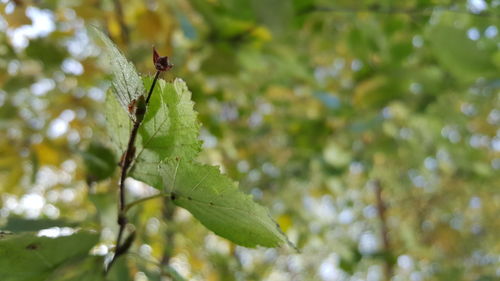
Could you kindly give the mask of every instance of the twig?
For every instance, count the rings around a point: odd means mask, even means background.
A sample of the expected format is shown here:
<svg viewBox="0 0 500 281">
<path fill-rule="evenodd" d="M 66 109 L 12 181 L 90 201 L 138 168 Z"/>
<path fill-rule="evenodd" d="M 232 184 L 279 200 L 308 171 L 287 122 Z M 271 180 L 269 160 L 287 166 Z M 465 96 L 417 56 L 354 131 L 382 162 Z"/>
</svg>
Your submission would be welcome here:
<svg viewBox="0 0 500 281">
<path fill-rule="evenodd" d="M 172 221 L 175 213 L 175 207 L 170 202 L 170 193 L 161 193 L 141 198 L 126 205 L 124 212 L 126 212 L 133 207 L 139 204 L 153 199 L 160 198 L 164 198 L 163 205 L 164 203 L 163 214 L 164 219 L 168 222 Z M 160 270 L 162 275 L 169 275 L 169 273 L 164 270 L 169 266 L 173 251 L 174 247 L 174 233 L 171 229 L 167 229 L 165 237 L 165 247 L 161 261 L 159 265 Z"/>
<path fill-rule="evenodd" d="M 157 71 L 154 78 L 150 89 L 146 99 L 146 105 L 148 104 L 152 94 L 154 88 L 160 73 L 160 71 Z"/>
<path fill-rule="evenodd" d="M 124 19 L 123 10 L 120 0 L 114 0 L 113 2 L 115 9 L 117 17 L 117 20 L 120 26 L 122 40 L 127 46 L 129 42 L 129 31 Z"/>
<path fill-rule="evenodd" d="M 373 183 L 375 192 L 378 215 L 380 221 L 381 233 L 383 245 L 385 256 L 385 268 L 384 268 L 386 280 L 391 280 L 393 269 L 393 264 L 391 260 L 389 260 L 392 254 L 391 244 L 390 243 L 389 232 L 387 224 L 386 212 L 387 208 L 385 203 L 382 197 L 382 188 L 379 180 L 375 180 Z"/>
<path fill-rule="evenodd" d="M 160 56 L 153 46 L 153 63 L 157 71 L 154 78 L 146 98 L 142 95 L 136 100 L 131 101 L 129 105 L 129 111 L 135 108 L 135 119 L 133 119 L 133 127 L 131 131 L 127 147 L 120 161 L 121 172 L 119 186 L 120 199 L 119 200 L 119 210 L 118 219 L 119 229 L 117 237 L 115 253 L 107 268 L 106 272 L 109 272 L 111 267 L 118 257 L 126 253 L 130 247 L 135 237 L 135 230 L 127 237 L 123 243 L 121 242 L 127 222 L 126 211 L 127 209 L 125 195 L 125 179 L 126 181 L 128 171 L 135 156 L 135 140 L 140 126 L 145 116 L 150 99 L 157 81 L 161 72 L 170 70 L 173 66 L 169 61 L 168 56 Z M 119 4 L 118 0 L 114 2 Z"/>
<path fill-rule="evenodd" d="M 160 269 L 162 275 L 170 273 L 165 272 L 165 268 L 169 267 L 171 257 L 172 257 L 174 249 L 174 232 L 172 228 L 167 224 L 167 228 L 165 236 L 165 240 L 163 254 L 161 261 L 161 265 Z M 165 198 L 163 201 L 164 206 L 163 211 L 163 216 L 166 222 L 171 222 L 175 213 L 175 206 L 170 202 L 169 198 Z"/>
<path fill-rule="evenodd" d="M 386 15 L 412 15 L 427 16 L 431 15 L 435 11 L 444 11 L 457 14 L 461 14 L 480 17 L 489 18 L 500 18 L 500 14 L 493 13 L 488 11 L 482 11 L 477 13 L 470 11 L 457 9 L 453 6 L 439 6 L 419 8 L 407 8 L 387 7 L 383 7 L 379 5 L 373 5 L 366 7 L 359 8 L 349 7 L 343 7 L 325 6 L 316 5 L 305 8 L 301 13 L 320 12 L 345 13 L 349 13 L 353 14 L 366 12 L 370 13 Z"/>
<path fill-rule="evenodd" d="M 171 195 L 167 193 L 160 193 L 158 194 L 157 194 L 141 198 L 126 205 L 125 209 L 124 211 L 126 212 L 134 206 L 144 202 L 147 201 L 158 198 L 164 197 L 168 197 Z"/>
<path fill-rule="evenodd" d="M 116 241 L 116 246 L 115 253 L 106 270 L 108 272 L 118 257 L 126 253 L 133 239 L 134 232 L 127 238 L 123 244 L 121 242 L 127 222 L 126 211 L 127 210 L 125 194 L 125 181 L 127 177 L 128 171 L 135 155 L 135 140 L 137 136 L 138 130 L 144 118 L 149 101 L 160 73 L 160 71 L 157 71 L 147 97 L 146 101 L 144 101 L 144 96 L 140 96 L 136 106 L 134 123 L 130 135 L 127 147 L 122 157 L 120 164 L 121 168 L 121 172 L 119 186 L 119 206 L 118 221 L 119 229 Z"/>
</svg>

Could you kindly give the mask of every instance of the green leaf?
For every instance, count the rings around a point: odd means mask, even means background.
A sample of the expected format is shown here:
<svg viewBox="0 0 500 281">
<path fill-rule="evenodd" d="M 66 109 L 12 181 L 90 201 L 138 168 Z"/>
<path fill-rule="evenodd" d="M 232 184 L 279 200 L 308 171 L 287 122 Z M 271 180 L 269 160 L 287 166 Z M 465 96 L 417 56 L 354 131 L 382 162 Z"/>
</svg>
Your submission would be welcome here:
<svg viewBox="0 0 500 281">
<path fill-rule="evenodd" d="M 98 38 L 103 41 L 106 47 L 105 51 L 106 51 L 113 74 L 112 89 L 113 92 L 117 98 L 121 106 L 128 112 L 128 107 L 130 103 L 141 95 L 145 94 L 145 92 L 142 81 L 133 64 L 129 62 L 112 41 L 101 31 L 97 28 L 93 27 L 91 29 Z M 128 114 L 132 118 L 134 117 L 132 113 Z"/>
<path fill-rule="evenodd" d="M 187 88 L 185 82 L 180 79 L 176 79 L 173 83 L 168 83 L 161 79 L 159 79 L 153 93 L 143 122 L 139 130 L 136 142 L 136 158 L 148 159 L 148 161 L 159 161 L 168 158 L 180 157 L 184 159 L 194 159 L 201 149 L 201 143 L 198 138 L 200 125 L 197 119 L 197 114 L 193 108 L 194 104 L 191 100 L 191 93 Z M 117 155 L 121 156 L 126 148 L 132 125 L 132 123 L 120 106 L 115 97 L 108 94 L 106 101 L 106 116 L 109 134 Z M 151 76 L 144 79 L 144 85 L 147 89 L 151 86 L 152 80 Z"/>
<path fill-rule="evenodd" d="M 129 268 L 127 264 L 127 260 L 123 258 L 119 258 L 108 273 L 106 280 L 107 281 L 130 281 L 135 280 L 131 277 L 131 273 Z"/>
<path fill-rule="evenodd" d="M 15 232 L 19 232 L 36 231 L 53 227 L 71 227 L 76 226 L 76 223 L 67 221 L 62 219 L 58 219 L 54 220 L 50 219 L 28 219 L 16 216 L 10 216 L 5 226 L 0 227 L 1 229 L 10 231 Z"/>
<path fill-rule="evenodd" d="M 160 79 L 151 99 L 143 122 L 139 130 L 136 145 L 136 159 L 129 175 L 167 193 L 173 194 L 175 203 L 191 212 L 202 224 L 219 235 L 243 246 L 252 247 L 259 245 L 270 247 L 275 247 L 283 243 L 290 243 L 264 207 L 255 203 L 250 196 L 239 191 L 236 183 L 220 173 L 218 168 L 203 165 L 192 162 L 200 150 L 200 142 L 198 138 L 199 127 L 191 98 L 191 94 L 182 80 L 177 79 L 172 83 L 168 83 Z M 124 112 L 120 109 L 116 100 L 108 95 L 106 112 L 110 134 L 116 148 L 122 153 L 126 146 L 130 131 L 130 121 Z M 144 78 L 145 86 L 150 87 L 152 79 Z"/>
<path fill-rule="evenodd" d="M 55 41 L 48 38 L 44 38 L 40 37 L 35 39 L 30 40 L 30 44 L 28 46 L 25 51 L 27 56 L 34 59 L 39 60 L 45 68 L 50 69 L 56 68 L 60 66 L 63 61 L 68 55 L 66 50 L 55 43 Z"/>
<path fill-rule="evenodd" d="M 492 53 L 480 48 L 478 44 L 467 37 L 466 30 L 462 30 L 443 23 L 441 24 L 432 26 L 428 31 L 428 36 L 431 43 L 431 47 L 439 62 L 451 72 L 456 75 L 466 78 L 475 79 L 479 76 L 490 77 L 495 77 L 498 72 L 492 61 Z"/>
<path fill-rule="evenodd" d="M 221 173 L 217 167 L 209 166 L 178 159 L 171 159 L 160 162 L 147 162 L 141 159 L 137 163 L 132 176 L 170 195 L 175 204 L 188 210 L 204 225 L 215 233 L 240 245 L 248 247 L 255 247 L 259 245 L 267 247 L 276 247 L 283 243 L 289 243 L 277 224 L 270 216 L 266 209 L 253 201 L 250 195 L 245 194 L 239 190 L 237 184 Z"/>
<path fill-rule="evenodd" d="M 99 240 L 99 234 L 85 231 L 81 231 L 69 236 L 63 236 L 55 238 L 43 237 L 37 237 L 36 233 L 25 233 L 17 235 L 0 235 L 0 274 L 2 281 L 39 281 L 46 280 L 51 273 L 70 259 L 76 259 L 86 257 L 89 251 Z"/>
<path fill-rule="evenodd" d="M 117 166 L 117 164 L 114 153 L 104 146 L 102 144 L 93 142 L 89 146 L 86 150 L 81 152 L 87 171 L 88 177 L 92 180 L 96 181 L 103 180 L 111 176 Z"/>
<path fill-rule="evenodd" d="M 47 280 L 56 281 L 103 281 L 107 278 L 105 278 L 103 265 L 104 265 L 104 256 L 90 256 L 86 258 L 69 263 L 64 266 L 62 266 L 53 272 Z M 109 281 L 109 278 L 106 279 Z"/>
<path fill-rule="evenodd" d="M 105 114 L 107 127 L 109 136 L 116 155 L 117 157 L 121 157 L 127 146 L 128 141 L 132 127 L 132 122 L 126 112 L 121 106 L 117 99 L 116 95 L 109 94 L 109 90 L 106 97 L 105 106 Z"/>
<path fill-rule="evenodd" d="M 183 159 L 190 160 L 195 158 L 201 149 L 201 143 L 198 138 L 199 134 L 200 125 L 197 119 L 197 114 L 193 108 L 194 104 L 191 100 L 191 93 L 182 79 L 177 79 L 172 83 L 168 83 L 160 79 L 157 83 L 151 98 L 144 121 L 139 130 L 138 139 L 136 144 L 137 158 L 148 159 L 148 161 L 179 157 Z M 144 78 L 144 84 L 146 88 L 150 88 L 152 81 L 152 77 Z"/>
</svg>

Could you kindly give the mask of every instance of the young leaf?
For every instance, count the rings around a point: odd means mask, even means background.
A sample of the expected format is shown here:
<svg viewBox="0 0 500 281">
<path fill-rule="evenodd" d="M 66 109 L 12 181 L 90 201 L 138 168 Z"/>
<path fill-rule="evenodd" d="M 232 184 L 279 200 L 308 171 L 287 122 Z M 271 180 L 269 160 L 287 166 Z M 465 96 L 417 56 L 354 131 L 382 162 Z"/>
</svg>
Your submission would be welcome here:
<svg viewBox="0 0 500 281">
<path fill-rule="evenodd" d="M 201 143 L 198 138 L 200 126 L 196 118 L 197 114 L 193 108 L 194 103 L 191 100 L 191 93 L 187 88 L 184 81 L 177 79 L 172 83 L 168 83 L 161 79 L 159 79 L 153 93 L 144 119 L 139 131 L 136 143 L 136 158 L 140 158 L 159 161 L 168 158 L 180 157 L 184 159 L 195 159 L 201 148 Z M 121 156 L 126 148 L 129 135 L 132 127 L 132 123 L 113 95 L 108 94 L 106 100 L 106 115 L 108 131 L 117 155 Z M 147 89 L 151 86 L 152 80 L 151 76 L 144 79 L 144 85 Z"/>
<path fill-rule="evenodd" d="M 0 275 L 2 281 L 41 281 L 46 280 L 49 275 L 60 266 L 70 259 L 85 258 L 89 251 L 99 240 L 99 234 L 89 232 L 81 231 L 72 235 L 54 238 L 44 237 L 39 237 L 34 233 L 25 233 L 17 235 L 0 235 Z"/>
<path fill-rule="evenodd" d="M 108 133 L 110 137 L 113 148 L 117 157 L 121 157 L 126 149 L 128 140 L 132 126 L 132 122 L 126 112 L 121 106 L 117 100 L 116 96 L 108 93 L 106 97 L 105 106 L 105 114 Z"/>
<path fill-rule="evenodd" d="M 149 162 L 139 159 L 131 176 L 171 195 L 172 200 L 175 204 L 188 210 L 203 224 L 215 233 L 240 245 L 248 247 L 255 247 L 259 245 L 267 247 L 275 247 L 288 241 L 277 224 L 270 216 L 266 209 L 253 201 L 250 195 L 245 194 L 239 190 L 237 184 L 221 173 L 217 167 L 202 165 L 178 158 L 159 162 Z"/>
<path fill-rule="evenodd" d="M 103 41 L 106 46 L 105 50 L 107 54 L 111 68 L 113 73 L 112 90 L 122 107 L 128 112 L 128 106 L 141 95 L 145 93 L 142 81 L 133 64 L 129 62 L 110 39 L 103 32 L 92 26 L 93 31 L 99 39 Z M 129 112 L 129 116 L 133 119 L 134 115 Z"/>
<path fill-rule="evenodd" d="M 191 93 L 182 79 L 177 79 L 172 83 L 168 83 L 161 79 L 159 79 L 151 98 L 144 121 L 139 130 L 139 137 L 137 143 L 137 158 L 159 161 L 168 158 L 179 157 L 183 159 L 194 159 L 201 149 L 201 143 L 198 138 L 200 125 L 197 120 L 197 114 L 193 108 L 194 104 L 191 100 Z M 147 89 L 151 86 L 152 80 L 151 76 L 144 79 L 144 85 Z"/>
</svg>

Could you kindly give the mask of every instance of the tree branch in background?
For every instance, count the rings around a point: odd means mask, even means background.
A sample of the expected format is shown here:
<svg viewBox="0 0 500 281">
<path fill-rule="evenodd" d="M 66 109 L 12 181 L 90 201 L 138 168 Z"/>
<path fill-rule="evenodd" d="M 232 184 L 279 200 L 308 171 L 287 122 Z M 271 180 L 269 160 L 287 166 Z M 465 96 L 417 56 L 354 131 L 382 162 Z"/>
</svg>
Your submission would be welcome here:
<svg viewBox="0 0 500 281">
<path fill-rule="evenodd" d="M 113 0 L 115 10 L 117 18 L 117 20 L 120 26 L 121 36 L 122 40 L 125 45 L 128 45 L 129 41 L 129 31 L 128 27 L 125 22 L 123 13 L 123 9 L 120 0 Z"/>
<path fill-rule="evenodd" d="M 175 234 L 174 230 L 169 223 L 173 221 L 173 219 L 175 212 L 175 206 L 170 200 L 170 198 L 164 198 L 163 203 L 163 209 L 162 211 L 164 220 L 167 222 L 167 227 L 165 235 L 165 241 L 164 246 L 163 255 L 160 262 L 162 267 L 160 267 L 162 276 L 166 275 L 170 275 L 165 269 L 169 266 L 171 257 L 173 256 L 174 246 L 174 234 Z"/>
<path fill-rule="evenodd" d="M 373 183 L 376 200 L 377 209 L 378 217 L 380 222 L 381 234 L 385 259 L 384 258 L 385 264 L 384 268 L 385 276 L 385 280 L 389 281 L 391 279 L 393 271 L 392 252 L 390 241 L 388 225 L 387 224 L 386 212 L 387 208 L 382 196 L 382 187 L 380 182 L 377 178 Z"/>
<path fill-rule="evenodd" d="M 433 12 L 438 11 L 474 16 L 497 19 L 500 18 L 500 14 L 492 13 L 487 11 L 475 12 L 458 9 L 456 5 L 444 6 L 420 7 L 416 8 L 384 7 L 378 4 L 374 4 L 367 7 L 341 7 L 313 5 L 305 8 L 302 13 L 320 12 L 343 13 L 349 13 L 353 14 L 360 13 L 370 13 L 386 15 L 398 15 L 425 16 L 430 16 Z"/>
</svg>

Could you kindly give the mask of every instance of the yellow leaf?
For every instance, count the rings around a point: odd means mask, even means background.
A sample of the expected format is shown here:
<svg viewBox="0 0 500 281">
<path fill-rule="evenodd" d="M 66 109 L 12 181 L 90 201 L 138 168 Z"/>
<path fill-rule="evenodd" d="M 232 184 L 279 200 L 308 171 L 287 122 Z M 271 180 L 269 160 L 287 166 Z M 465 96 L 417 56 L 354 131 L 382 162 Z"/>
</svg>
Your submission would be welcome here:
<svg viewBox="0 0 500 281">
<path fill-rule="evenodd" d="M 20 165 L 21 161 L 16 163 L 18 164 L 14 163 L 6 174 L 2 173 L 0 176 L 0 190 L 2 190 L 2 192 L 15 193 L 16 188 L 18 185 L 21 179 L 24 174 L 24 170 L 21 164 Z"/>
<path fill-rule="evenodd" d="M 60 156 L 57 149 L 45 143 L 40 143 L 33 146 L 33 150 L 34 150 L 39 160 L 40 165 L 52 165 L 56 166 L 60 164 L 61 161 Z"/>
<path fill-rule="evenodd" d="M 146 10 L 138 15 L 137 22 L 137 29 L 140 35 L 144 38 L 152 42 L 158 40 L 159 35 L 164 33 L 162 26 L 162 22 L 159 16 L 154 12 Z"/>
<path fill-rule="evenodd" d="M 2 13 L 4 18 L 5 18 L 7 23 L 9 27 L 16 28 L 25 25 L 31 25 L 32 22 L 30 18 L 26 16 L 25 12 L 25 8 L 17 7 L 16 7 L 12 13 L 8 14 L 4 14 Z"/>
<path fill-rule="evenodd" d="M 387 78 L 383 76 L 378 76 L 371 79 L 361 82 L 356 88 L 354 95 L 354 103 L 359 106 L 367 103 L 371 103 L 372 100 L 377 99 L 375 96 L 380 95 L 379 91 L 387 82 Z"/>
<path fill-rule="evenodd" d="M 80 2 L 79 6 L 75 7 L 74 9 L 79 17 L 80 17 L 85 20 L 98 19 L 103 17 L 105 13 L 103 9 L 99 9 L 100 3 L 99 5 L 100 0 L 83 0 L 85 1 L 80 1 Z"/>
<path fill-rule="evenodd" d="M 120 38 L 121 36 L 121 28 L 119 23 L 116 19 L 114 15 L 110 15 L 108 18 L 107 24 L 109 33 L 111 38 Z"/>
<path fill-rule="evenodd" d="M 260 40 L 263 41 L 269 41 L 272 39 L 272 35 L 270 31 L 266 28 L 262 26 L 259 26 L 257 27 L 251 31 L 251 33 L 255 38 Z"/>
<path fill-rule="evenodd" d="M 290 216 L 291 215 L 285 214 L 278 217 L 277 221 L 280 226 L 285 233 L 292 225 L 292 220 Z"/>
</svg>

